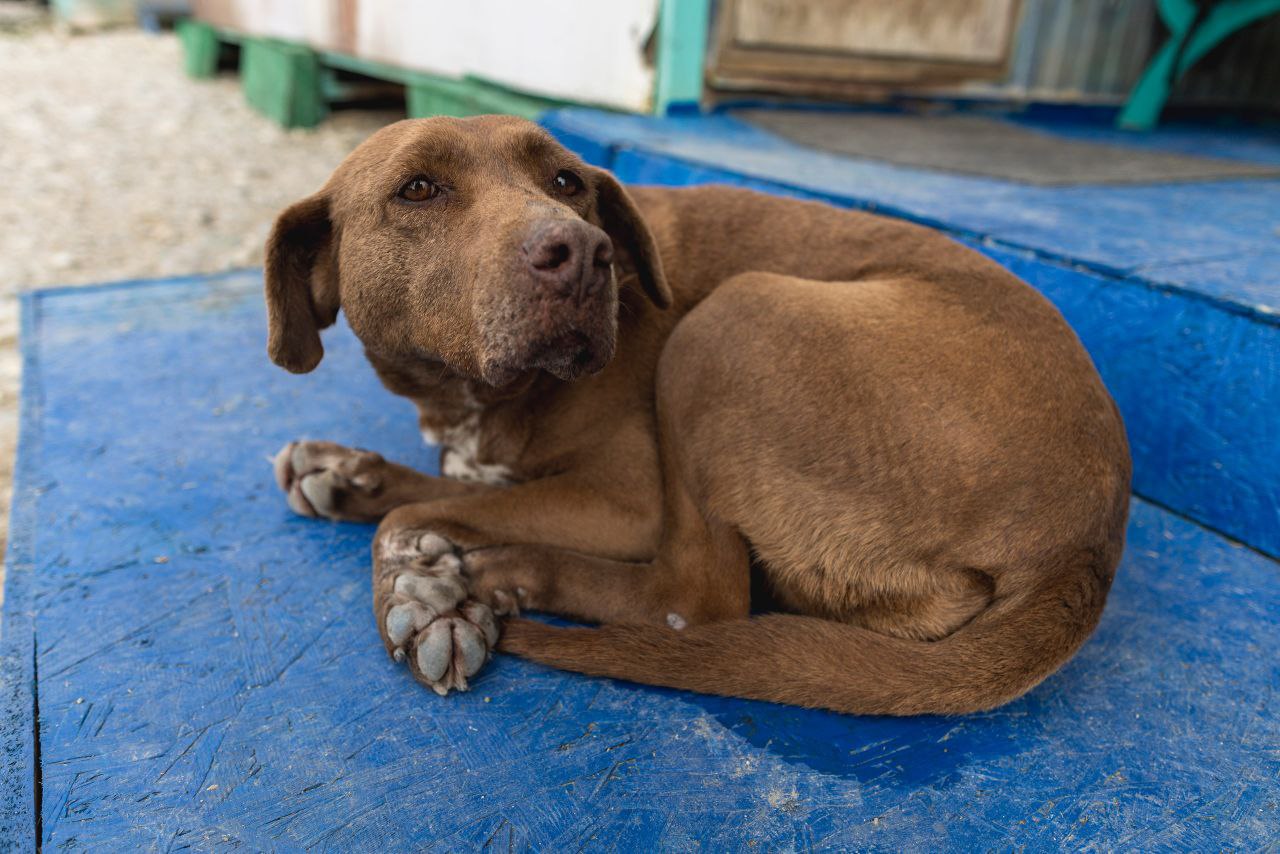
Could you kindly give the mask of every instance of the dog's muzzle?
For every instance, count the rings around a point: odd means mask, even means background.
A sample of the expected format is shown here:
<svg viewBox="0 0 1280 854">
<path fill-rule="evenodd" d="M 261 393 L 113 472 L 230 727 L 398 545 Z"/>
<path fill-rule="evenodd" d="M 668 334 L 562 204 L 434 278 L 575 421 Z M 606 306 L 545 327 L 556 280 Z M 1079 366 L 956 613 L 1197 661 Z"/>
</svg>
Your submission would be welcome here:
<svg viewBox="0 0 1280 854">
<path fill-rule="evenodd" d="M 481 367 L 486 382 L 502 386 L 526 370 L 543 370 L 565 381 L 600 371 L 614 355 L 617 321 L 617 291 L 613 269 L 614 248 L 610 239 L 601 229 L 582 220 L 555 219 L 536 222 L 521 245 L 508 287 L 499 305 L 489 305 L 481 315 L 485 344 Z"/>
</svg>

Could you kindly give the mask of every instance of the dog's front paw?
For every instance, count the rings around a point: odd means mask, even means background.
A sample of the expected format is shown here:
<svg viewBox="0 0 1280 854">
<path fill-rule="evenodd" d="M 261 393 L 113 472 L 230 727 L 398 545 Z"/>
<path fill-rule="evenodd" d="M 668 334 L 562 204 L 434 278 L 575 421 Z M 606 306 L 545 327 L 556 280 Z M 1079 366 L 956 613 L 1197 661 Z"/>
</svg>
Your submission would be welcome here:
<svg viewBox="0 0 1280 854">
<path fill-rule="evenodd" d="M 387 463 L 381 455 L 365 450 L 349 448 L 331 442 L 301 441 L 288 443 L 274 458 L 273 465 L 277 484 L 286 493 L 289 506 L 300 515 L 342 521 L 374 521 L 387 511 L 377 500 L 383 489 Z"/>
<path fill-rule="evenodd" d="M 493 613 L 487 605 L 469 597 L 467 583 L 462 574 L 462 563 L 452 542 L 432 532 L 397 531 L 376 539 L 374 555 L 381 633 L 389 653 L 398 661 L 406 661 L 416 677 L 442 696 L 452 690 L 467 691 L 469 678 L 475 675 L 487 661 L 500 635 Z"/>
</svg>

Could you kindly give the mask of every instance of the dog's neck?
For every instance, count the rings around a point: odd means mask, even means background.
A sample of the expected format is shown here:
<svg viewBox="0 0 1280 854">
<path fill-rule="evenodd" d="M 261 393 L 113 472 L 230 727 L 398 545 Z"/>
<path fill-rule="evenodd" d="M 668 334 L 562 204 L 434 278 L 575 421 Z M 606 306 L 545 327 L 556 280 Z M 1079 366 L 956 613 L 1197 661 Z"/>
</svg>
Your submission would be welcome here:
<svg viewBox="0 0 1280 854">
<path fill-rule="evenodd" d="M 441 474 L 452 479 L 498 485 L 510 484 L 516 479 L 509 465 L 514 460 L 502 459 L 491 442 L 486 441 L 486 413 L 501 405 L 525 396 L 538 382 L 538 376 L 533 374 L 500 388 L 450 372 L 437 375 L 436 382 L 427 394 L 413 397 L 419 412 L 419 424 L 424 440 L 429 444 L 441 446 Z"/>
<path fill-rule="evenodd" d="M 419 412 L 419 425 L 424 438 L 429 444 L 453 446 L 465 441 L 464 435 L 475 434 L 480 416 L 492 404 L 486 393 L 491 387 L 451 372 L 424 394 L 416 394 L 412 398 Z"/>
<path fill-rule="evenodd" d="M 446 477 L 491 483 L 509 483 L 512 479 L 511 471 L 504 464 L 512 461 L 491 458 L 495 449 L 486 439 L 486 424 L 492 420 L 487 416 L 504 405 L 514 403 L 519 406 L 520 399 L 545 392 L 544 384 L 561 382 L 541 372 L 530 372 L 499 388 L 462 375 L 441 362 L 419 358 L 410 359 L 391 357 L 366 350 L 369 360 L 388 389 L 411 400 L 418 410 L 420 430 L 427 444 L 442 446 L 441 471 Z"/>
</svg>

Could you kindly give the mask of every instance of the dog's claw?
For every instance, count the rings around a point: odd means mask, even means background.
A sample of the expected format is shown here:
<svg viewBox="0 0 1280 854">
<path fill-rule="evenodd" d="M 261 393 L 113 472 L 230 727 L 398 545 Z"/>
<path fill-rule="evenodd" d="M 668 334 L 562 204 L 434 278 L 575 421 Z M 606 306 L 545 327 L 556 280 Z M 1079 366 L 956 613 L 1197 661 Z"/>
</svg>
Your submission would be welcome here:
<svg viewBox="0 0 1280 854">
<path fill-rule="evenodd" d="M 502 589 L 494 589 L 491 594 L 493 601 L 493 612 L 500 616 L 519 617 L 521 612 L 518 596 Z"/>
</svg>

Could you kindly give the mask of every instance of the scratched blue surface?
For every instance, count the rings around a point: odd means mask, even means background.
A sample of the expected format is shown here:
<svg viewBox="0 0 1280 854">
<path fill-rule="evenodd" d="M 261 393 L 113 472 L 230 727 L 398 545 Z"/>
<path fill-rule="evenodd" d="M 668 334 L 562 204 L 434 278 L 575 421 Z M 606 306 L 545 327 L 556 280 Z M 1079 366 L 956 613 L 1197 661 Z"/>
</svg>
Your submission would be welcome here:
<svg viewBox="0 0 1280 854">
<path fill-rule="evenodd" d="M 29 296 L 25 304 L 24 422 L 3 628 L 5 675 L 38 663 L 41 836 L 46 850 L 474 850 L 479 848 L 624 850 L 857 849 L 863 850 L 1258 849 L 1280 835 L 1280 729 L 1273 691 L 1280 680 L 1280 565 L 1150 505 L 1135 503 L 1126 555 L 1101 627 L 1075 660 L 1030 695 L 997 712 L 954 719 L 859 718 L 705 697 L 565 674 L 505 657 L 497 659 L 468 694 L 438 699 L 386 659 L 372 622 L 367 549 L 371 528 L 297 518 L 276 493 L 265 457 L 286 440 L 309 435 L 365 445 L 430 470 L 434 455 L 419 445 L 410 406 L 382 390 L 345 327 L 326 332 L 327 359 L 313 375 L 292 377 L 266 362 L 258 273 Z M 34 824 L 22 743 L 33 732 L 33 698 L 5 694 L 2 850 L 31 850 Z"/>
<path fill-rule="evenodd" d="M 831 157 L 780 141 L 721 116 L 659 120 L 568 110 L 549 114 L 544 122 L 565 143 L 596 164 L 609 166 L 628 182 L 677 185 L 725 183 L 877 210 L 933 225 L 978 246 L 1037 286 L 1057 304 L 1083 339 L 1125 416 L 1134 454 L 1136 492 L 1275 556 L 1280 554 L 1280 382 L 1280 264 L 1280 241 L 1261 232 L 1280 227 L 1280 181 L 1235 182 L 1254 193 L 1247 200 L 1219 181 L 1175 186 L 1040 188 Z M 1193 243 L 1186 231 L 1222 214 L 1220 224 L 1237 218 L 1253 222 L 1252 244 L 1242 230 L 1235 246 Z M 1123 269 L 1090 262 L 1087 249 L 1105 231 L 1134 253 Z M 975 204 L 1005 220 L 1026 222 L 1043 232 L 1044 245 L 972 216 Z M 721 148 L 718 162 L 707 166 L 698 146 L 708 136 Z M 1083 193 L 1107 200 L 1093 209 L 1062 200 Z M 902 200 L 909 195 L 932 200 L 927 207 L 913 207 Z M 1185 260 L 1198 252 L 1224 254 L 1202 260 Z M 1248 294 L 1267 296 L 1267 302 L 1245 303 Z M 1158 246 L 1166 255 L 1145 255 Z"/>
</svg>

